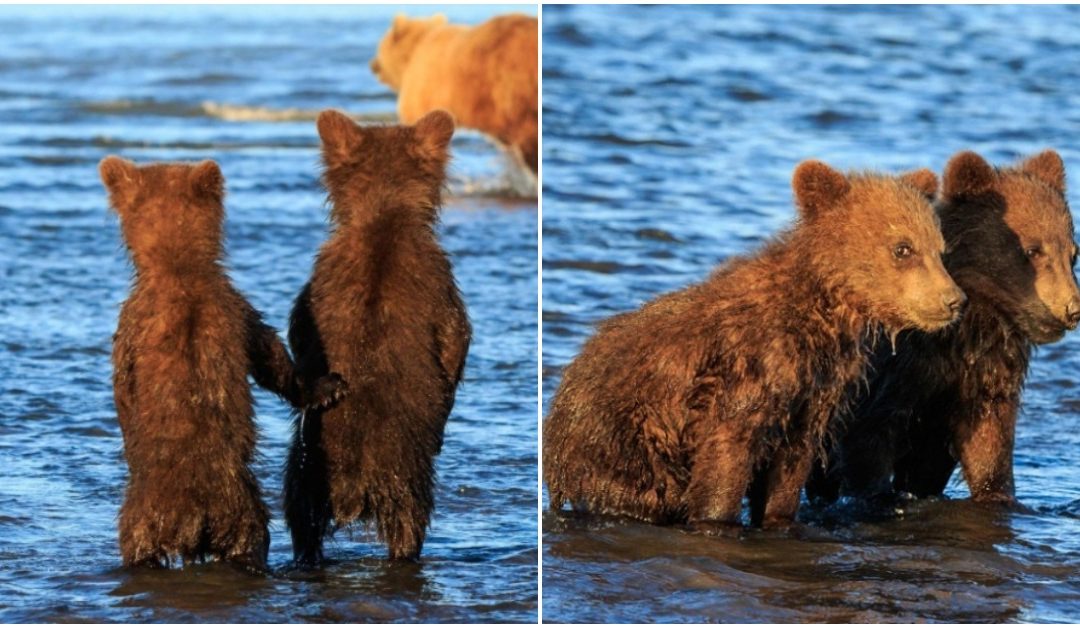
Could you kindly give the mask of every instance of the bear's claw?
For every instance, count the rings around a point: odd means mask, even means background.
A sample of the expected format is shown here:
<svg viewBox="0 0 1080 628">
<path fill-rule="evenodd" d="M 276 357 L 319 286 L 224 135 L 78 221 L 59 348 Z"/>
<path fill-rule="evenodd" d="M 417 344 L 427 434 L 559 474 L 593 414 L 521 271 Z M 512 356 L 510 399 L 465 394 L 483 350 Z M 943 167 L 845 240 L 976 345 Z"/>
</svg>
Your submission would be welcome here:
<svg viewBox="0 0 1080 628">
<path fill-rule="evenodd" d="M 348 388 L 347 384 L 340 374 L 336 373 L 331 373 L 320 378 L 315 384 L 312 396 L 308 405 L 308 409 L 324 409 L 332 406 L 343 398 L 347 394 Z"/>
</svg>

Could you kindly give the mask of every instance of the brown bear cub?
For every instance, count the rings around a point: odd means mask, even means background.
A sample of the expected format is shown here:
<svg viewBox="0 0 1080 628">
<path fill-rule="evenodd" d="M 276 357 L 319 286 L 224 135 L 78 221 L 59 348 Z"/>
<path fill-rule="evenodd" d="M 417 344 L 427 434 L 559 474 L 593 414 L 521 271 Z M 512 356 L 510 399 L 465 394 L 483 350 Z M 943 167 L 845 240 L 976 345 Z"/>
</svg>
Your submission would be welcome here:
<svg viewBox="0 0 1080 628">
<path fill-rule="evenodd" d="M 881 325 L 894 332 L 903 328 L 938 329 L 954 321 L 965 297 L 945 271 L 940 258 L 945 246 L 928 199 L 936 191 L 936 177 L 926 169 L 900 177 L 841 173 L 818 161 L 805 161 L 796 168 L 792 182 L 801 217 L 797 224 L 751 256 L 727 260 L 705 282 L 659 297 L 638 310 L 606 320 L 565 371 L 544 428 L 544 472 L 554 510 L 568 502 L 575 510 L 633 517 L 660 524 L 687 523 L 703 533 L 723 533 L 741 525 L 742 498 L 749 493 L 752 525 L 784 525 L 794 519 L 803 486 L 844 389 L 864 375 L 866 339 Z"/>
<path fill-rule="evenodd" d="M 113 155 L 100 162 L 100 173 L 121 223 L 123 236 L 135 268 L 132 292 L 122 306 L 113 346 L 114 394 L 130 476 L 120 517 L 120 544 L 124 565 L 169 566 L 176 557 L 186 563 L 212 557 L 261 571 L 266 568 L 268 545 L 268 512 L 250 467 L 256 436 L 248 375 L 295 406 L 330 403 L 343 389 L 336 375 L 322 381 L 310 400 L 277 333 L 262 322 L 260 314 L 233 288 L 222 266 L 223 178 L 217 164 L 207 161 L 197 164 L 154 164 L 141 167 Z"/>
<path fill-rule="evenodd" d="M 298 564 L 313 564 L 321 561 L 323 538 L 335 527 L 372 519 L 393 560 L 418 558 L 434 504 L 434 459 L 441 449 L 444 429 L 464 367 L 472 330 L 447 257 L 435 234 L 454 122 L 446 112 L 434 111 L 411 126 L 360 127 L 342 113 L 328 109 L 317 118 L 325 168 L 323 179 L 330 195 L 333 233 L 319 251 L 311 279 L 297 298 L 290 320 L 289 341 L 302 376 L 309 381 L 331 371 L 340 372 L 351 385 L 348 397 L 330 410 L 306 412 L 297 425 L 286 469 L 285 512 Z"/>
<path fill-rule="evenodd" d="M 1013 503 L 1014 489 L 1012 462 L 1016 419 L 1032 347 L 1057 340 L 1080 322 L 1080 295 L 1073 272 L 1077 254 L 1070 211 L 1065 198 L 1065 170 L 1059 155 L 1047 150 L 1010 168 L 995 169 L 974 152 L 960 152 L 946 166 L 943 194 L 936 206 L 950 251 L 943 257 L 947 269 L 971 300 L 959 323 L 934 334 L 907 332 L 900 336 L 895 350 L 884 348 L 874 357 L 874 377 L 856 404 L 826 476 L 815 478 L 808 487 L 809 494 L 830 502 L 842 494 L 858 497 L 886 496 L 894 491 L 922 497 L 941 494 L 958 462 L 974 500 Z"/>
</svg>

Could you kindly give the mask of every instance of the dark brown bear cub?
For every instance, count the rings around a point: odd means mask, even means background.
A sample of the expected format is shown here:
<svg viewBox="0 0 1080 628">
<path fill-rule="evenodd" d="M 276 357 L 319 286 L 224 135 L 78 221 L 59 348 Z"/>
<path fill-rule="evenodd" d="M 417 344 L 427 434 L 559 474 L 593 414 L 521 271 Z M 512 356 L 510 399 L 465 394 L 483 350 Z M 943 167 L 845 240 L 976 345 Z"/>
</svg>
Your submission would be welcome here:
<svg viewBox="0 0 1080 628">
<path fill-rule="evenodd" d="M 307 397 L 279 336 L 232 286 L 222 267 L 223 177 L 215 162 L 139 166 L 114 156 L 102 160 L 99 170 L 121 222 L 122 233 L 135 267 L 133 289 L 121 309 L 113 346 L 114 394 L 130 476 L 120 517 L 120 544 L 124 565 L 169 566 L 176 557 L 187 563 L 212 557 L 259 570 L 265 569 L 268 549 L 268 513 L 250 466 L 256 437 L 248 376 L 300 408 Z M 339 393 L 338 381 L 321 380 L 317 402 L 328 402 Z"/>
<path fill-rule="evenodd" d="M 423 117 L 413 126 L 360 127 L 342 113 L 327 110 L 317 119 L 325 166 L 324 179 L 332 205 L 333 233 L 319 252 L 311 279 L 298 297 L 291 316 L 289 340 L 302 375 L 309 381 L 331 370 L 342 373 L 351 386 L 348 398 L 331 410 L 308 412 L 298 422 L 286 470 L 285 509 L 297 563 L 310 564 L 321 561 L 323 537 L 335 527 L 374 520 L 379 537 L 387 543 L 391 559 L 418 558 L 434 504 L 434 459 L 441 449 L 444 428 L 461 378 L 472 331 L 446 255 L 437 239 L 435 231 L 453 127 L 452 117 L 438 110 Z"/>
<path fill-rule="evenodd" d="M 959 324 L 934 334 L 908 332 L 900 336 L 895 352 L 882 350 L 874 360 L 876 374 L 855 408 L 827 478 L 817 478 L 809 487 L 810 494 L 830 500 L 841 494 L 866 497 L 900 491 L 921 497 L 941 494 L 958 462 L 975 501 L 1014 502 L 1013 453 L 1016 419 L 1032 347 L 1055 341 L 1080 321 L 1080 297 L 1073 271 L 1077 255 L 1071 216 L 1064 194 L 1065 172 L 1061 157 L 1049 150 L 1011 167 L 996 170 L 974 152 L 956 154 L 946 167 L 943 195 L 936 206 L 950 251 L 943 257 L 947 269 L 971 300 Z"/>
<path fill-rule="evenodd" d="M 841 173 L 818 161 L 806 161 L 797 167 L 792 183 L 800 210 L 800 222 L 752 255 L 727 261 L 705 282 L 655 299 L 638 310 L 606 320 L 564 373 L 544 428 L 544 473 L 555 510 L 568 503 L 577 510 L 634 517 L 661 524 L 686 523 L 703 532 L 723 532 L 741 524 L 741 499 L 749 492 L 753 525 L 785 524 L 795 517 L 802 489 L 831 417 L 847 386 L 862 376 L 866 359 L 863 341 L 881 324 L 891 330 L 913 327 L 934 330 L 954 321 L 964 297 L 940 263 L 944 244 L 928 198 L 936 191 L 936 177 L 925 169 L 904 177 Z"/>
</svg>

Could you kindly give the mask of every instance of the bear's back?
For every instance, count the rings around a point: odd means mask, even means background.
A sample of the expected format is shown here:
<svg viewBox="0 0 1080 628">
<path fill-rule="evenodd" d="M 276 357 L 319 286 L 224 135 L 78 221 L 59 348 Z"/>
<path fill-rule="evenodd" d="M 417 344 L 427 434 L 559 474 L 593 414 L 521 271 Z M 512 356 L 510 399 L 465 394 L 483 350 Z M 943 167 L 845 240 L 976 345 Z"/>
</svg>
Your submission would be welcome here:
<svg viewBox="0 0 1080 628">
<path fill-rule="evenodd" d="M 135 404 L 133 417 L 119 417 L 130 424 L 122 425 L 126 439 L 130 434 L 134 446 L 142 439 L 171 440 L 178 438 L 196 438 L 212 440 L 219 429 L 234 430 L 250 418 L 252 403 L 247 377 L 249 366 L 245 343 L 245 302 L 225 281 L 211 281 L 206 283 L 194 282 L 183 287 L 138 286 L 121 310 L 116 340 L 131 346 Z"/>
<path fill-rule="evenodd" d="M 322 338 L 330 370 L 339 372 L 350 382 L 361 382 L 373 377 L 382 380 L 382 384 L 401 381 L 425 390 L 442 379 L 435 329 L 440 322 L 453 315 L 457 305 L 450 296 L 456 291 L 448 258 L 430 234 L 419 233 L 395 237 L 389 242 L 370 241 L 356 247 L 345 241 L 333 243 L 317 262 L 312 284 L 313 315 Z"/>
</svg>

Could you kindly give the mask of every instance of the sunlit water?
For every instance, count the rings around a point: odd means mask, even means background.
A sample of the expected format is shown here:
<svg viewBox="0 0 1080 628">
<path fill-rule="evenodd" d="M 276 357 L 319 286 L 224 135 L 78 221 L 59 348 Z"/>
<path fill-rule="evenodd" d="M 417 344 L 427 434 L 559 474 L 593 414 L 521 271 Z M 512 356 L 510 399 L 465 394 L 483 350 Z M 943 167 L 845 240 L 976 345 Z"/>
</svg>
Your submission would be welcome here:
<svg viewBox="0 0 1080 628">
<path fill-rule="evenodd" d="M 437 507 L 420 566 L 399 566 L 383 561 L 384 549 L 369 537 L 340 535 L 327 548 L 335 564 L 312 573 L 287 570 L 291 552 L 280 509 L 281 473 L 289 431 L 289 412 L 276 398 L 258 391 L 259 477 L 272 511 L 271 577 L 253 577 L 213 563 L 164 573 L 121 569 L 115 527 L 126 474 L 111 393 L 109 353 L 119 305 L 127 294 L 130 270 L 97 173 L 97 161 L 113 151 L 137 161 L 218 159 L 227 180 L 228 265 L 234 282 L 275 327 L 284 328 L 293 297 L 305 281 L 326 228 L 314 118 L 321 108 L 336 107 L 372 120 L 393 120 L 394 96 L 372 77 L 366 65 L 396 9 L 364 7 L 282 8 L 244 7 L 0 9 L 0 448 L 0 620 L 9 621 L 535 621 L 537 604 L 536 493 L 536 198 L 512 198 L 518 176 L 498 150 L 478 133 L 463 131 L 454 139 L 452 175 L 441 230 L 476 329 L 465 375 L 438 462 Z M 451 19 L 477 23 L 505 7 L 474 7 L 447 11 Z"/>
<path fill-rule="evenodd" d="M 544 250 L 543 375 L 545 408 L 564 368 L 599 321 L 662 293 L 702 279 L 725 257 L 752 249 L 793 219 L 789 178 L 797 161 L 814 156 L 844 168 L 904 169 L 928 166 L 940 172 L 951 153 L 970 147 L 997 163 L 1050 146 L 1060 150 L 1074 180 L 1080 179 L 1080 153 L 1074 141 L 1080 126 L 1080 11 L 1075 7 L 741 7 L 544 7 Z M 801 525 L 789 533 L 751 532 L 742 540 L 717 540 L 627 521 L 543 515 L 544 621 L 1080 621 L 1080 457 L 1079 333 L 1036 353 L 1020 419 L 1016 458 L 1017 497 L 1033 511 L 1026 514 L 985 509 L 966 500 L 967 490 L 955 476 L 946 498 L 905 505 L 899 513 L 861 512 L 849 505 L 818 513 L 804 508 Z"/>
</svg>

